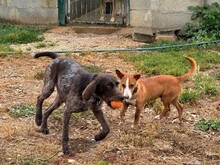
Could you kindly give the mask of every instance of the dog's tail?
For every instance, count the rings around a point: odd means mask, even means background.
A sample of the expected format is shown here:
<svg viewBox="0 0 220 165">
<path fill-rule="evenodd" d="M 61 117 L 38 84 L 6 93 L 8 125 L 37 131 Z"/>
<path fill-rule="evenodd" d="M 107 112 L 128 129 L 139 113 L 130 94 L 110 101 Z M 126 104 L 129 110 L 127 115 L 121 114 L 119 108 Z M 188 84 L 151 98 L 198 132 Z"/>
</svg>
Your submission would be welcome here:
<svg viewBox="0 0 220 165">
<path fill-rule="evenodd" d="M 186 80 L 190 77 L 195 73 L 197 67 L 195 66 L 197 65 L 195 60 L 193 58 L 186 56 L 185 57 L 186 59 L 191 62 L 191 67 L 187 73 L 183 74 L 183 75 L 178 77 L 178 79 L 182 82 Z"/>
<path fill-rule="evenodd" d="M 34 57 L 37 58 L 45 56 L 49 57 L 53 59 L 57 58 L 58 56 L 58 55 L 52 52 L 39 52 L 41 53 L 36 53 Z"/>
</svg>

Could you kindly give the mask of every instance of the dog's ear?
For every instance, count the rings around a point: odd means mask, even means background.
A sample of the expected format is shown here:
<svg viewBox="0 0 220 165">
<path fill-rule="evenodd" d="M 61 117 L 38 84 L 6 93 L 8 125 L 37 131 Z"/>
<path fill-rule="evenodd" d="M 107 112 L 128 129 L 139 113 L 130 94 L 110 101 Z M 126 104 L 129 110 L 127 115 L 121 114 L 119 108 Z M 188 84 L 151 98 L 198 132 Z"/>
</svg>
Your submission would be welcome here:
<svg viewBox="0 0 220 165">
<path fill-rule="evenodd" d="M 115 71 L 118 77 L 121 79 L 125 76 L 124 75 L 120 70 L 116 69 Z"/>
<path fill-rule="evenodd" d="M 82 94 L 83 99 L 84 101 L 88 101 L 91 97 L 95 91 L 96 90 L 97 82 L 94 80 L 88 85 L 87 86 L 84 90 Z"/>
<path fill-rule="evenodd" d="M 137 81 L 141 76 L 141 74 L 136 74 L 133 76 Z"/>
</svg>

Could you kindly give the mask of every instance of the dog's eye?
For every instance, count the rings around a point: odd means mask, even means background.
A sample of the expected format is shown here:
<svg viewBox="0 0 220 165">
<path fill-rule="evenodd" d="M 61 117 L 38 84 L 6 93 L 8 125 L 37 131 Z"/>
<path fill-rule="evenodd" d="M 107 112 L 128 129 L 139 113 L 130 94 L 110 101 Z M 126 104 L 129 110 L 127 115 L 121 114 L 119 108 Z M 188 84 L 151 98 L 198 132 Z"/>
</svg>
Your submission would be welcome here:
<svg viewBox="0 0 220 165">
<path fill-rule="evenodd" d="M 110 82 L 110 83 L 107 84 L 108 89 L 109 88 L 113 88 L 114 84 Z"/>
<path fill-rule="evenodd" d="M 119 86 L 119 82 L 116 82 L 116 86 L 118 87 Z"/>
<path fill-rule="evenodd" d="M 122 87 L 125 88 L 127 86 L 124 84 L 122 84 Z"/>
<path fill-rule="evenodd" d="M 133 88 L 135 86 L 132 84 L 128 86 L 131 88 Z"/>
</svg>

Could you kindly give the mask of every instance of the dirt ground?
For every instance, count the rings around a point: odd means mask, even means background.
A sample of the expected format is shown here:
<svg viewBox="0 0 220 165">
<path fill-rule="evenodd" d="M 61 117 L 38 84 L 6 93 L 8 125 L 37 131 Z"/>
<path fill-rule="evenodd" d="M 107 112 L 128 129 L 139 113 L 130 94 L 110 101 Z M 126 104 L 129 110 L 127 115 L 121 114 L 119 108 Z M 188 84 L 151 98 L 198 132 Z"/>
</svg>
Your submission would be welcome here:
<svg viewBox="0 0 220 165">
<path fill-rule="evenodd" d="M 42 81 L 35 78 L 36 74 L 44 70 L 51 60 L 46 58 L 38 59 L 34 59 L 28 54 L 24 56 L 10 56 L 0 57 L 0 160 L 1 164 L 24 164 L 19 162 L 26 160 L 40 162 L 39 164 L 60 164 L 92 165 L 101 164 L 105 161 L 115 165 L 161 165 L 165 164 L 174 165 L 178 164 L 191 165 L 215 165 L 220 164 L 220 133 L 211 131 L 207 132 L 197 131 L 192 128 L 197 120 L 201 118 L 212 119 L 220 119 L 220 111 L 216 108 L 220 101 L 220 97 L 214 98 L 202 98 L 195 106 L 184 104 L 184 117 L 186 121 L 182 124 L 172 122 L 172 120 L 177 114 L 176 110 L 172 110 L 169 117 L 160 121 L 154 120 L 155 112 L 151 109 L 145 108 L 141 114 L 140 125 L 136 128 L 131 127 L 133 122 L 134 114 L 134 107 L 131 107 L 126 114 L 125 123 L 119 126 L 119 110 L 113 110 L 105 105 L 103 107 L 106 119 L 109 124 L 111 130 L 108 136 L 102 142 L 86 142 L 85 137 L 93 135 L 99 132 L 100 126 L 89 111 L 85 114 L 73 115 L 70 126 L 70 149 L 74 154 L 62 157 L 58 157 L 58 153 L 61 149 L 61 135 L 62 113 L 56 118 L 50 118 L 48 122 L 50 130 L 49 135 L 44 135 L 39 132 L 39 128 L 34 124 L 34 116 L 30 117 L 14 119 L 8 115 L 8 107 L 15 104 L 24 103 L 35 105 L 37 97 L 41 90 L 42 85 Z M 55 46 L 49 46 L 38 49 L 35 47 L 37 43 L 22 45 L 15 45 L 12 47 L 26 51 L 31 48 L 31 51 L 56 50 L 91 49 L 91 48 L 100 49 L 127 47 L 137 47 L 144 43 L 135 42 L 121 32 L 107 35 L 81 34 L 74 33 L 70 27 L 59 27 L 51 30 L 45 34 L 46 43 L 51 42 L 55 43 Z M 70 55 L 81 64 L 93 64 L 99 66 L 107 72 L 114 74 L 115 68 L 119 68 L 125 71 L 134 71 L 135 69 L 132 65 L 117 56 L 120 53 L 82 53 Z M 54 97 L 54 95 L 46 101 L 45 107 L 49 105 Z"/>
</svg>

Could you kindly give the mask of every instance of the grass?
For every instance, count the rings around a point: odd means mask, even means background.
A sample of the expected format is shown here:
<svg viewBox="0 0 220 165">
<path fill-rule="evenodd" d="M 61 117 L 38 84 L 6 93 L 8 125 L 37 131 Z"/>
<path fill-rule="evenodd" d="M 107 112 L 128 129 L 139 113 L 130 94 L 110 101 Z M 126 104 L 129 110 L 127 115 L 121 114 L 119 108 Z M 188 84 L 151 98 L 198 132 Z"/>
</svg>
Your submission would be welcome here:
<svg viewBox="0 0 220 165">
<path fill-rule="evenodd" d="M 23 25 L 14 25 L 1 23 L 0 26 L 0 44 L 24 44 L 37 41 L 41 41 L 45 38 L 42 37 L 42 33 L 46 30 L 44 29 L 39 27 Z"/>
<path fill-rule="evenodd" d="M 34 26 L 20 25 L 15 25 L 3 23 L 0 23 L 0 54 L 4 54 L 6 52 L 14 52 L 14 51 L 11 47 L 10 49 L 10 44 L 26 44 L 32 42 L 41 41 L 45 38 L 42 35 L 43 33 L 46 29 Z"/>
<path fill-rule="evenodd" d="M 207 75 L 203 75 L 199 74 L 195 76 L 193 82 L 194 80 L 195 86 L 193 88 L 198 91 L 200 91 L 201 95 L 202 94 L 213 96 L 216 96 L 220 94 L 220 87 L 218 84 L 217 86 L 216 79 L 213 77 L 211 77 Z"/>
<path fill-rule="evenodd" d="M 10 47 L 8 44 L 0 44 L 0 53 L 7 52 L 12 52 L 15 51 L 11 48 Z"/>
</svg>

